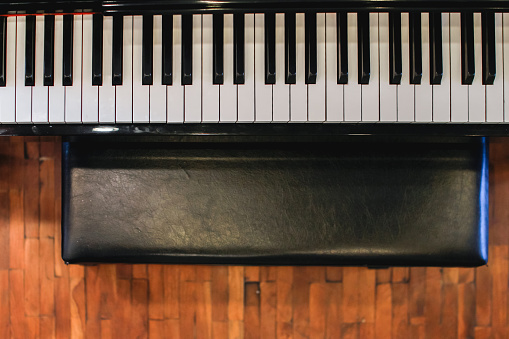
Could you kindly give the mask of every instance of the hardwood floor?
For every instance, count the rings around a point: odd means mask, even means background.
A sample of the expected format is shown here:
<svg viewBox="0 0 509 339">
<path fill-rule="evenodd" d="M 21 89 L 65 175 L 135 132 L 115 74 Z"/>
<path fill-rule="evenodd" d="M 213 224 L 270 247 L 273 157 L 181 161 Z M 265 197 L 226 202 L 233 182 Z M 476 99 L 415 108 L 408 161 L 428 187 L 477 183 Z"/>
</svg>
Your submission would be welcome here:
<svg viewBox="0 0 509 339">
<path fill-rule="evenodd" d="M 0 338 L 201 338 L 427 338 L 508 338 L 509 228 L 509 141 L 495 140 L 490 146 L 490 257 L 488 266 L 475 269 L 449 268 L 396 268 L 384 270 L 370 270 L 362 268 L 306 267 L 252 267 L 129 265 L 65 266 L 60 257 L 60 150 L 57 138 L 0 138 L 0 248 L 4 250 L 0 258 Z"/>
</svg>

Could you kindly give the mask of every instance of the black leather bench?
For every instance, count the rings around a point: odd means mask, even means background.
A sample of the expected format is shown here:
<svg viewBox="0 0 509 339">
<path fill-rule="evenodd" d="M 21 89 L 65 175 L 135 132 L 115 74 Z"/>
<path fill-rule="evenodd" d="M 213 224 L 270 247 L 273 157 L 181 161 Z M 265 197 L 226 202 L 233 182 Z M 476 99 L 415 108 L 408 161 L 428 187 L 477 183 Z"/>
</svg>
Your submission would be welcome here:
<svg viewBox="0 0 509 339">
<path fill-rule="evenodd" d="M 487 146 L 482 138 L 457 141 L 422 142 L 418 141 L 344 142 L 235 142 L 231 143 L 108 141 L 93 139 L 66 141 L 63 145 L 63 190 L 62 257 L 66 263 L 85 263 L 104 262 L 281 265 L 444 266 L 478 266 L 487 262 L 488 181 Z"/>
</svg>

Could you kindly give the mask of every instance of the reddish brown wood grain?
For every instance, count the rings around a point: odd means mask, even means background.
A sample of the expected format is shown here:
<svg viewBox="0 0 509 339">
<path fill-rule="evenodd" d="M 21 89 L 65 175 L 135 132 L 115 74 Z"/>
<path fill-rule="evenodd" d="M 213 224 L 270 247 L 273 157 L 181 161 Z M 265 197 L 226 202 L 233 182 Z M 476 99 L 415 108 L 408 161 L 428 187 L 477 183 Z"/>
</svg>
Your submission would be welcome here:
<svg viewBox="0 0 509 339">
<path fill-rule="evenodd" d="M 372 270 L 352 267 L 265 267 L 166 265 L 127 265 L 65 266 L 60 255 L 60 140 L 39 142 L 39 138 L 9 138 L 7 142 L 0 141 L 0 159 L 8 157 L 8 161 L 0 162 L 0 244 L 4 252 L 0 259 L 0 338 L 145 338 L 302 338 L 417 338 L 508 338 L 509 272 L 509 141 L 497 141 L 491 145 L 490 184 L 490 251 L 489 266 L 477 268 L 397 268 Z"/>
</svg>

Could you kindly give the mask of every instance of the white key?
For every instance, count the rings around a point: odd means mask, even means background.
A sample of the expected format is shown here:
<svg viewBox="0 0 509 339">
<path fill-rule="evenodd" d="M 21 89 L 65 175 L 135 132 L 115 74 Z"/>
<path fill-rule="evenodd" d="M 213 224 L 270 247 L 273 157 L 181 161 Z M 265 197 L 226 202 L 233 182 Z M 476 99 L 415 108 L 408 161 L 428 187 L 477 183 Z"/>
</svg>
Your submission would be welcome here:
<svg viewBox="0 0 509 339">
<path fill-rule="evenodd" d="M 393 122 L 397 121 L 397 85 L 390 85 L 389 56 L 389 13 L 379 13 L 379 60 L 380 84 L 380 121 Z"/>
<path fill-rule="evenodd" d="M 410 67 L 409 52 L 409 13 L 401 13 L 401 17 L 402 51 L 402 73 L 401 84 L 397 86 L 398 90 L 397 96 L 398 98 L 398 121 L 408 122 L 415 121 L 414 102 L 414 85 L 410 85 L 410 76 L 409 71 Z"/>
<path fill-rule="evenodd" d="M 276 16 L 276 83 L 273 87 L 273 122 L 288 122 L 290 115 L 290 85 L 285 84 L 285 28 L 284 13 L 277 13 Z"/>
<path fill-rule="evenodd" d="M 97 123 L 99 118 L 98 115 L 99 97 L 98 99 L 99 91 L 98 86 L 92 86 L 92 52 L 93 30 L 93 19 L 92 15 L 83 15 L 83 51 L 82 56 L 83 60 L 82 89 L 82 118 L 84 123 Z"/>
<path fill-rule="evenodd" d="M 13 123 L 17 120 L 15 119 L 16 89 L 15 87 L 16 81 L 16 17 L 7 17 L 7 22 L 6 26 L 7 30 L 6 35 L 7 39 L 6 44 L 6 87 L 0 87 L 0 123 Z"/>
<path fill-rule="evenodd" d="M 220 122 L 237 122 L 237 86 L 233 82 L 234 78 L 233 69 L 233 14 L 224 14 L 224 47 L 223 51 L 224 55 L 224 65 L 223 69 L 224 73 L 223 85 L 220 86 Z"/>
<path fill-rule="evenodd" d="M 370 31 L 370 77 L 369 84 L 365 85 L 362 85 L 362 121 L 379 121 L 379 64 L 378 66 L 379 58 L 378 31 L 379 22 L 378 24 L 378 13 L 369 13 Z"/>
<path fill-rule="evenodd" d="M 255 98 L 256 102 L 255 107 L 256 110 L 255 115 L 255 122 L 272 122 L 272 85 L 266 85 L 265 82 L 265 29 L 265 14 L 255 14 L 255 90 Z"/>
<path fill-rule="evenodd" d="M 433 85 L 433 122 L 450 122 L 450 84 L 451 78 L 450 67 L 451 59 L 450 61 L 449 17 L 449 13 L 442 13 L 442 44 L 443 66 L 443 73 L 441 83 L 440 85 Z"/>
<path fill-rule="evenodd" d="M 167 119 L 168 123 L 183 123 L 184 119 L 184 86 L 181 85 L 181 56 L 182 50 L 181 39 L 182 31 L 181 33 L 182 15 L 173 15 L 173 36 L 172 59 L 173 63 L 172 68 L 172 85 L 167 87 Z"/>
<path fill-rule="evenodd" d="M 20 15 L 17 19 L 17 42 L 16 47 L 17 51 L 16 58 L 17 59 L 16 66 L 16 123 L 31 123 L 31 114 L 32 94 L 31 87 L 25 85 L 25 55 L 26 33 L 26 17 Z"/>
<path fill-rule="evenodd" d="M 339 47 L 337 43 L 337 13 L 327 13 L 326 16 L 326 120 L 329 122 L 343 121 L 343 85 L 337 84 L 337 64 Z"/>
<path fill-rule="evenodd" d="M 149 122 L 149 85 L 142 85 L 142 56 L 143 24 L 143 18 L 140 14 L 133 17 L 133 122 L 144 123 Z"/>
<path fill-rule="evenodd" d="M 72 86 L 65 86 L 65 119 L 66 123 L 78 123 L 82 121 L 82 113 L 81 109 L 82 103 L 81 91 L 82 85 L 82 33 L 83 15 L 74 15 L 73 18 L 74 22 L 73 35 L 73 66 L 72 75 L 73 79 Z"/>
<path fill-rule="evenodd" d="M 48 86 L 43 86 L 44 78 L 44 16 L 36 16 L 36 41 L 35 46 L 36 50 L 35 57 L 35 85 L 32 89 L 32 95 L 34 104 L 32 108 L 32 122 L 37 123 L 48 123 Z"/>
<path fill-rule="evenodd" d="M 202 18 L 203 23 L 202 40 L 202 66 L 203 70 L 202 75 L 203 117 L 203 122 L 219 122 L 219 85 L 214 85 L 213 82 L 213 14 L 204 14 Z"/>
<path fill-rule="evenodd" d="M 472 84 L 469 88 L 469 122 L 486 122 L 486 106 L 485 85 L 482 84 L 482 38 L 481 17 L 481 13 L 474 13 L 474 55 L 476 75 L 474 77 Z"/>
<path fill-rule="evenodd" d="M 429 13 L 421 13 L 421 30 L 422 52 L 422 71 L 421 84 L 415 86 L 415 120 L 418 122 L 432 122 L 432 87 L 430 84 L 430 60 L 429 58 L 430 54 L 429 25 Z"/>
<path fill-rule="evenodd" d="M 461 40 L 461 13 L 450 13 L 450 54 L 451 62 L 450 64 L 451 80 L 450 88 L 451 92 L 451 122 L 468 122 L 468 86 L 462 84 Z"/>
<path fill-rule="evenodd" d="M 162 84 L 162 15 L 154 15 L 153 40 L 153 84 L 150 88 L 150 122 L 166 122 L 166 86 Z"/>
<path fill-rule="evenodd" d="M 348 21 L 348 74 L 348 84 L 344 86 L 344 111 L 345 121 L 361 121 L 361 89 L 362 85 L 358 84 L 358 48 L 357 44 L 358 38 L 357 15 L 356 13 L 347 13 Z"/>
<path fill-rule="evenodd" d="M 325 103 L 326 98 L 325 89 L 326 78 L 325 75 L 326 71 L 325 66 L 325 22 L 325 13 L 316 13 L 317 37 L 317 73 L 316 84 L 308 84 L 308 121 L 317 122 L 324 122 L 326 114 Z"/>
<path fill-rule="evenodd" d="M 112 16 L 103 16 L 103 59 L 102 82 L 102 86 L 99 86 L 99 122 L 104 123 L 115 123 L 115 86 L 112 85 L 112 50 L 113 18 Z"/>
<path fill-rule="evenodd" d="M 497 76 L 503 74 L 504 92 L 504 122 L 509 122 L 509 13 L 503 13 L 503 58 L 504 62 L 503 73 L 497 67 Z"/>
<path fill-rule="evenodd" d="M 116 85 L 116 122 L 121 123 L 133 123 L 133 75 L 132 71 L 133 65 L 133 47 L 132 43 L 133 39 L 133 16 L 124 16 L 123 21 L 123 54 L 122 77 L 122 85 Z"/>
<path fill-rule="evenodd" d="M 238 122 L 254 122 L 254 107 L 255 103 L 254 94 L 255 89 L 254 82 L 254 14 L 245 14 L 245 57 L 245 83 L 237 85 L 238 93 L 238 105 L 237 109 L 238 115 Z"/>
<path fill-rule="evenodd" d="M 62 78 L 63 42 L 63 15 L 55 15 L 54 48 L 54 86 L 50 86 L 49 91 L 49 119 L 50 123 L 65 123 L 65 92 L 64 87 L 62 84 Z"/>
<path fill-rule="evenodd" d="M 502 13 L 495 13 L 495 45 L 496 67 L 496 75 L 493 85 L 486 85 L 486 121 L 491 122 L 503 122 L 504 114 L 504 104 L 503 95 L 504 87 L 503 46 L 502 23 Z"/>
<path fill-rule="evenodd" d="M 305 83 L 305 15 L 302 13 L 297 13 L 296 16 L 296 84 L 290 86 L 290 97 L 291 101 L 290 112 L 290 118 L 292 122 L 300 122 L 307 121 L 307 86 Z"/>
<path fill-rule="evenodd" d="M 193 30 L 192 34 L 193 46 L 192 59 L 192 85 L 186 85 L 184 91 L 185 97 L 184 102 L 185 106 L 184 110 L 185 118 L 184 122 L 197 123 L 202 121 L 201 74 L 202 53 L 201 52 L 201 32 L 202 18 L 201 14 L 193 14 Z"/>
</svg>

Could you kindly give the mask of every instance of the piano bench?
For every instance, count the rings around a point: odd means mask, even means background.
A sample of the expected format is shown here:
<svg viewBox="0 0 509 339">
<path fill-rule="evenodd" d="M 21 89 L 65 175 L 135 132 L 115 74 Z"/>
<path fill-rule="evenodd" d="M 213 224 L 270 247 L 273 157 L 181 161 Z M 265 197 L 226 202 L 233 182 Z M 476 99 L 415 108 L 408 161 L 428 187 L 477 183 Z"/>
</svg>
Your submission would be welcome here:
<svg viewBox="0 0 509 339">
<path fill-rule="evenodd" d="M 62 256 L 65 263 L 161 263 L 184 264 L 285 265 L 348 265 L 378 267 L 397 266 L 478 266 L 487 263 L 488 182 L 487 141 L 478 137 L 467 142 L 353 142 L 249 143 L 97 142 L 89 140 L 66 141 L 63 145 L 63 191 Z"/>
</svg>

